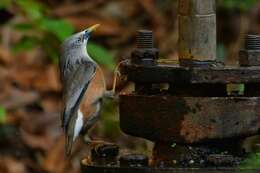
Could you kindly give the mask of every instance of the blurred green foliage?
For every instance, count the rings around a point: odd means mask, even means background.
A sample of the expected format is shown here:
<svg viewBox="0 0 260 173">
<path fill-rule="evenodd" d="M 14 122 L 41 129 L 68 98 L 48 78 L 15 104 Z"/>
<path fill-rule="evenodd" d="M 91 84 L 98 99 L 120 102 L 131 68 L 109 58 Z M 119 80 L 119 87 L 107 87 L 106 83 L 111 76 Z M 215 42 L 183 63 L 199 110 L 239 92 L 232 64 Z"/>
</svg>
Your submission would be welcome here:
<svg viewBox="0 0 260 173">
<path fill-rule="evenodd" d="M 258 2 L 260 1 L 258 0 L 219 0 L 217 1 L 219 6 L 231 9 L 236 8 L 240 9 L 244 11 L 247 11 L 248 10 Z"/>
<path fill-rule="evenodd" d="M 259 169 L 260 167 L 260 153 L 254 153 L 252 154 L 248 157 L 248 158 L 244 160 L 240 166 L 242 169 Z"/>
<path fill-rule="evenodd" d="M 0 106 L 0 123 L 5 123 L 6 119 L 6 111 L 4 107 Z"/>
<path fill-rule="evenodd" d="M 108 50 L 101 46 L 92 42 L 89 42 L 87 47 L 89 55 L 95 59 L 99 64 L 103 64 L 104 65 L 111 70 L 113 70 L 115 68 L 115 64 L 114 59 L 112 55 Z"/>
<path fill-rule="evenodd" d="M 69 23 L 62 19 L 58 19 L 48 16 L 48 7 L 39 1 L 35 0 L 19 0 L 15 1 L 9 0 L 3 0 L 1 3 L 0 8 L 4 8 L 9 9 L 13 4 L 18 8 L 15 15 L 21 15 L 27 19 L 20 23 L 12 24 L 13 28 L 19 31 L 24 33 L 22 38 L 15 44 L 13 48 L 14 52 L 29 51 L 40 46 L 44 51 L 47 57 L 49 57 L 53 63 L 58 63 L 59 53 L 59 47 L 62 41 L 63 41 L 75 32 L 74 27 Z M 97 44 L 91 43 L 88 48 L 91 56 L 100 63 L 104 65 L 110 69 L 113 69 L 115 65 L 113 57 L 105 48 Z"/>
<path fill-rule="evenodd" d="M 101 119 L 100 123 L 103 125 L 100 127 L 101 133 L 105 136 L 109 136 L 113 139 L 114 139 L 120 134 L 119 119 L 119 115 L 117 107 L 118 103 L 115 101 L 109 99 L 105 99 L 103 105 L 101 113 Z"/>
</svg>

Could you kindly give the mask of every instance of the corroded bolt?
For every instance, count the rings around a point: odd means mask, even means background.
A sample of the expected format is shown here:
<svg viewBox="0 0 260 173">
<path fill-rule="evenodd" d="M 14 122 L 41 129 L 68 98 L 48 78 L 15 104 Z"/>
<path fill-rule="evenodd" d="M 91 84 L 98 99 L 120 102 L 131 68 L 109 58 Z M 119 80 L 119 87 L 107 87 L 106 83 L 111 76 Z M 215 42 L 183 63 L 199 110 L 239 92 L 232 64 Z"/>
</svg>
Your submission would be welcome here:
<svg viewBox="0 0 260 173">
<path fill-rule="evenodd" d="M 240 51 L 239 54 L 239 62 L 241 66 L 260 66 L 260 36 L 258 35 L 247 35 L 245 39 L 245 49 Z"/>
<path fill-rule="evenodd" d="M 137 33 L 136 37 L 137 43 L 137 48 L 133 50 L 133 51 L 131 54 L 131 62 L 135 64 L 142 65 L 150 66 L 151 65 L 156 65 L 156 59 L 158 59 L 158 49 L 154 48 L 153 41 L 153 32 L 149 30 L 139 30 Z"/>
<path fill-rule="evenodd" d="M 129 154 L 127 155 L 121 156 L 119 160 L 120 162 L 120 166 L 131 167 L 147 167 L 148 165 L 148 157 L 144 155 L 140 154 Z"/>
<path fill-rule="evenodd" d="M 91 156 L 97 158 L 109 158 L 118 156 L 119 152 L 119 147 L 117 145 L 113 144 L 104 144 L 100 145 L 96 147 L 91 150 Z"/>
<path fill-rule="evenodd" d="M 119 153 L 119 147 L 117 145 L 113 144 L 102 144 L 97 146 L 91 150 L 91 160 L 93 164 L 104 165 L 109 165 L 107 164 L 113 165 L 117 164 L 117 157 Z"/>
<path fill-rule="evenodd" d="M 152 31 L 148 30 L 139 30 L 137 33 L 137 48 L 146 49 L 154 48 L 153 47 L 153 35 Z"/>
<path fill-rule="evenodd" d="M 248 34 L 250 35 L 247 35 L 245 42 L 245 48 L 248 50 L 260 50 L 260 36 L 258 35 L 254 35 Z"/>
</svg>

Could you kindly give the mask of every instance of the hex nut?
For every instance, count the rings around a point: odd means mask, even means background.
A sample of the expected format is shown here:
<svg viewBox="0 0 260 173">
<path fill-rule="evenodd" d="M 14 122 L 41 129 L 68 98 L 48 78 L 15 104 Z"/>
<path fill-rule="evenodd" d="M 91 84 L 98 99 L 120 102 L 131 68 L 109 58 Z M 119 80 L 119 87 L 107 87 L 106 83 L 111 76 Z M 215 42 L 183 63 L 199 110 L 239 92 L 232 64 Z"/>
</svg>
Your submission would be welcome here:
<svg viewBox="0 0 260 173">
<path fill-rule="evenodd" d="M 147 156 L 142 154 L 129 154 L 121 156 L 119 160 L 120 162 L 120 166 L 133 167 L 147 167 L 148 165 L 149 160 Z"/>
<path fill-rule="evenodd" d="M 239 53 L 239 62 L 240 66 L 260 66 L 260 50 L 241 50 Z"/>
<path fill-rule="evenodd" d="M 91 157 L 94 158 L 110 158 L 117 157 L 119 153 L 119 147 L 117 145 L 113 144 L 103 144 L 101 145 L 96 147 L 91 150 Z"/>
</svg>

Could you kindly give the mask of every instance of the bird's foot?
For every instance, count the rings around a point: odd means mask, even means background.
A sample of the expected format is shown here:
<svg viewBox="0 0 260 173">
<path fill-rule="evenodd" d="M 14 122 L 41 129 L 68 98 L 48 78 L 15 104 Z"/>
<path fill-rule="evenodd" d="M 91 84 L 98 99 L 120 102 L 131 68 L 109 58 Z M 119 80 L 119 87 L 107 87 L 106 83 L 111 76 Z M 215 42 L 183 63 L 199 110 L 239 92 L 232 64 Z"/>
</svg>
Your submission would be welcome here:
<svg viewBox="0 0 260 173">
<path fill-rule="evenodd" d="M 121 73 L 117 68 L 115 71 L 115 75 L 119 76 L 120 77 L 121 77 Z"/>
<path fill-rule="evenodd" d="M 90 135 L 85 134 L 87 135 L 84 135 L 83 139 L 84 143 L 86 143 L 88 145 L 94 145 L 94 146 L 107 143 L 108 142 L 106 142 L 102 140 L 93 140 L 88 136 Z"/>
<path fill-rule="evenodd" d="M 83 139 L 84 143 L 88 144 L 87 145 L 91 144 L 92 140 L 89 136 L 89 134 L 88 136 L 87 134 L 83 136 Z"/>
<path fill-rule="evenodd" d="M 105 98 L 114 99 L 116 96 L 115 92 L 112 90 L 108 91 L 106 91 L 104 92 L 104 96 Z"/>
</svg>

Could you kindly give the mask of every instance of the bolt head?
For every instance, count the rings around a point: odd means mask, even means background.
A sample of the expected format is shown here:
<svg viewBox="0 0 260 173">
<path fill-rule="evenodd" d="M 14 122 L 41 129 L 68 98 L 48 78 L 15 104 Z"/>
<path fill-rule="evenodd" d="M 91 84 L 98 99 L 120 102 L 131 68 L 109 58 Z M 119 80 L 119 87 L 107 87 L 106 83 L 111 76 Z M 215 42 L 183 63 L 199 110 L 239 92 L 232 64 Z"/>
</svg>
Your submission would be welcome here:
<svg viewBox="0 0 260 173">
<path fill-rule="evenodd" d="M 138 154 L 129 154 L 121 156 L 119 160 L 120 162 L 120 166 L 135 167 L 147 167 L 148 165 L 148 157 L 146 155 Z"/>
<path fill-rule="evenodd" d="M 91 157 L 94 158 L 110 158 L 117 157 L 119 153 L 119 147 L 117 145 L 113 144 L 103 144 L 98 146 L 97 146 L 91 150 Z"/>
</svg>

